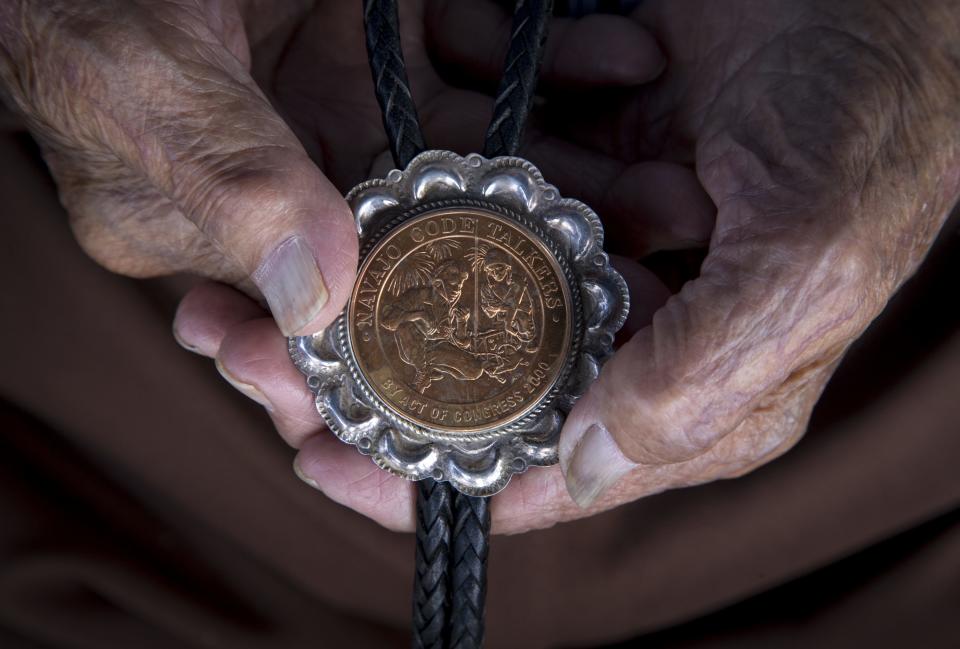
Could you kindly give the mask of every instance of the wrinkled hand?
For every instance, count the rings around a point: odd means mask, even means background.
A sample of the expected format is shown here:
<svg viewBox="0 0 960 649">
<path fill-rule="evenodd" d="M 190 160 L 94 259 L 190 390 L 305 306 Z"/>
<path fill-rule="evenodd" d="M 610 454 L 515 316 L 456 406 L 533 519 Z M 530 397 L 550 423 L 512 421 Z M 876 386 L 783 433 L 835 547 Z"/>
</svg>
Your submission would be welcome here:
<svg viewBox="0 0 960 649">
<path fill-rule="evenodd" d="M 787 451 L 803 434 L 812 408 L 839 359 L 921 261 L 958 194 L 957 132 L 960 89 L 956 81 L 955 11 L 947 1 L 925 3 L 921 9 L 866 2 L 760 2 L 712 3 L 705 0 L 647 1 L 634 17 L 658 39 L 668 60 L 664 73 L 654 84 L 606 93 L 556 92 L 545 107 L 542 125 L 526 152 L 563 191 L 585 198 L 606 219 L 612 251 L 633 258 L 710 242 L 699 276 L 652 315 L 667 297 L 662 284 L 640 266 L 620 261 L 634 297 L 630 326 L 637 332 L 618 352 L 568 419 L 561 441 L 561 468 L 529 471 L 494 500 L 494 529 L 503 532 L 523 531 L 582 516 L 667 489 L 741 475 Z M 177 321 L 202 333 L 193 339 L 241 380 L 241 387 L 266 403 L 285 438 L 301 449 L 297 465 L 306 478 L 332 497 L 395 529 L 412 527 L 411 490 L 320 430 L 310 397 L 286 359 L 284 342 L 266 322 L 245 311 L 240 296 L 211 285 L 184 301 Z M 443 50 L 454 64 L 479 77 L 496 76 L 498 65 L 474 53 L 474 39 L 463 32 Z M 635 35 L 643 47 L 616 49 L 601 65 L 627 60 L 651 73 L 658 58 L 649 54 L 649 36 Z M 199 317 L 198 303 L 222 303 L 218 318 Z"/>
<path fill-rule="evenodd" d="M 958 130 L 960 126 L 956 3 L 778 2 L 672 0 L 646 3 L 638 18 L 658 37 L 670 62 L 663 79 L 620 109 L 613 131 L 634 136 L 614 143 L 637 155 L 691 163 L 718 213 L 700 278 L 685 285 L 615 356 L 569 418 L 561 438 L 561 464 L 571 496 L 582 506 L 600 510 L 662 490 L 742 475 L 784 453 L 802 436 L 814 405 L 840 358 L 924 257 L 959 192 Z M 575 510 L 562 504 L 554 518 L 577 516 Z"/>
<path fill-rule="evenodd" d="M 9 103 L 21 113 L 42 147 L 79 242 L 95 260 L 117 272 L 141 278 L 185 270 L 236 285 L 254 296 L 264 296 L 285 333 L 318 331 L 340 310 L 351 289 L 357 260 L 357 243 L 350 210 L 334 186 L 326 179 L 252 77 L 250 46 L 280 30 L 306 9 L 289 2 L 280 10 L 234 0 L 206 0 L 192 4 L 165 0 L 15 0 L 0 6 L 0 80 Z M 250 33 L 245 24 L 256 24 L 264 34 Z"/>
</svg>

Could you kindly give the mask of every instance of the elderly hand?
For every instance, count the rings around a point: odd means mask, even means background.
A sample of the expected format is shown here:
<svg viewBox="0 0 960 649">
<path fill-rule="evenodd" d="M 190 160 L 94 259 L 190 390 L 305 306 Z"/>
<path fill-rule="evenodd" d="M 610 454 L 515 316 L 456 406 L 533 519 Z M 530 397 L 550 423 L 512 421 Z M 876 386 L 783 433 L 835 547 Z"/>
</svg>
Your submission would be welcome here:
<svg viewBox="0 0 960 649">
<path fill-rule="evenodd" d="M 287 2 L 282 10 L 239 0 L 205 0 L 191 4 L 166 0 L 11 0 L 0 5 L 0 84 L 41 145 L 80 244 L 99 264 L 137 278 L 186 270 L 229 283 L 267 301 L 281 329 L 287 334 L 315 332 L 332 320 L 349 296 L 356 268 L 357 242 L 352 216 L 340 194 L 313 162 L 252 77 L 250 46 L 288 28 L 306 8 Z"/>
<path fill-rule="evenodd" d="M 670 62 L 663 78 L 620 108 L 605 141 L 633 155 L 691 164 L 718 213 L 700 277 L 684 286 L 615 356 L 570 416 L 561 438 L 561 464 L 569 492 L 578 505 L 598 511 L 657 492 L 745 474 L 790 449 L 804 433 L 812 408 L 841 357 L 923 259 L 960 190 L 960 92 L 957 3 L 953 2 L 902 3 L 806 1 L 717 3 L 700 0 L 646 2 L 637 17 L 658 37 Z M 540 519 L 531 526 L 583 514 L 557 497 L 545 517 L 519 506 L 510 515 Z M 592 140 L 602 146 L 600 128 Z"/>
<path fill-rule="evenodd" d="M 495 532 L 519 532 L 587 515 L 661 491 L 744 474 L 788 450 L 803 434 L 812 408 L 839 359 L 921 261 L 960 190 L 957 156 L 960 86 L 956 79 L 956 14 L 945 0 L 907 8 L 870 2 L 759 2 L 711 3 L 704 0 L 647 1 L 634 18 L 661 42 L 668 64 L 654 84 L 588 94 L 553 87 L 543 116 L 548 130 L 535 133 L 527 153 L 562 190 L 585 198 L 606 219 L 612 251 L 630 257 L 710 243 L 699 276 L 667 301 L 664 287 L 643 267 L 620 261 L 633 292 L 632 337 L 618 352 L 568 419 L 561 441 L 561 467 L 532 470 L 515 480 L 493 503 Z M 243 298 L 210 285 L 184 302 L 178 321 L 212 332 L 205 345 L 242 380 L 244 388 L 267 404 L 282 433 L 300 452 L 297 466 L 307 480 L 334 498 L 395 529 L 412 528 L 411 489 L 322 432 L 308 394 L 286 360 L 283 341 L 269 325 L 244 313 Z M 623 82 L 638 84 L 660 69 L 646 32 L 634 31 L 635 48 L 603 41 L 602 71 L 628 60 L 645 73 L 612 75 Z M 496 58 L 477 54 L 477 38 L 462 32 L 442 49 L 452 66 L 483 76 L 496 76 Z M 216 318 L 198 317 L 196 304 L 215 299 L 223 305 Z M 578 23 L 582 34 L 597 18 Z"/>
</svg>

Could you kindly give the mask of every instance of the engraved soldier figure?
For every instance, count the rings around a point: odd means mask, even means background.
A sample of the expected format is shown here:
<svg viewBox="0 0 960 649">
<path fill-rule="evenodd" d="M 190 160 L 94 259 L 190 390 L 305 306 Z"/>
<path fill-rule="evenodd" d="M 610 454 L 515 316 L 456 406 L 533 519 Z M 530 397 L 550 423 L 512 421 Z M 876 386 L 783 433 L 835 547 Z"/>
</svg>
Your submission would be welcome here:
<svg viewBox="0 0 960 649">
<path fill-rule="evenodd" d="M 424 394 L 431 384 L 447 376 L 460 381 L 474 381 L 486 375 L 501 385 L 507 382 L 509 373 L 529 363 L 524 358 L 537 350 L 529 345 L 536 336 L 532 304 L 526 284 L 515 280 L 511 258 L 496 246 L 480 246 L 463 256 L 458 241 L 446 240 L 429 244 L 408 260 L 389 287 L 397 299 L 383 307 L 379 325 L 393 333 L 400 359 L 415 369 L 414 388 Z M 468 267 L 478 278 L 473 286 L 479 311 L 475 313 L 462 305 L 463 288 L 469 278 Z M 462 258 L 453 258 L 460 254 L 472 263 L 469 267 Z"/>
<path fill-rule="evenodd" d="M 536 334 L 533 315 L 533 306 L 527 288 L 526 282 L 516 281 L 513 276 L 513 266 L 509 255 L 499 248 L 493 247 L 486 250 L 478 250 L 475 263 L 479 263 L 482 267 L 484 278 L 480 292 L 480 302 L 483 313 L 490 319 L 497 323 L 505 335 L 503 345 L 511 347 L 513 351 L 518 351 L 533 340 Z M 536 351 L 529 349 L 525 351 Z"/>
<path fill-rule="evenodd" d="M 459 380 L 476 380 L 496 364 L 496 357 L 488 354 L 477 354 L 471 351 L 471 337 L 467 328 L 471 315 L 469 310 L 459 306 L 464 284 L 469 276 L 461 261 L 445 260 L 433 269 L 433 259 L 418 259 L 419 264 L 403 284 L 415 284 L 399 295 L 396 303 L 385 305 L 380 320 L 381 327 L 393 332 L 400 359 L 415 368 L 414 388 L 422 394 L 435 382 L 447 375 Z M 423 276 L 425 270 L 429 284 L 417 286 Z"/>
</svg>

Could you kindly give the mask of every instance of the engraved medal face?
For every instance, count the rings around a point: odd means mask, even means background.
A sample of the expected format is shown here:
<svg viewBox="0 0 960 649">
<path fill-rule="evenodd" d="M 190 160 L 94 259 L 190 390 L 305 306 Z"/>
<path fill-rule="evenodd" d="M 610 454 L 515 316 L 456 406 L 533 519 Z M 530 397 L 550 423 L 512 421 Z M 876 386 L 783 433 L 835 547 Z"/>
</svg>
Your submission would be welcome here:
<svg viewBox="0 0 960 649">
<path fill-rule="evenodd" d="M 404 478 L 446 480 L 462 493 L 479 496 L 495 494 L 517 473 L 558 462 L 558 441 L 565 417 L 596 377 L 627 314 L 629 299 L 625 282 L 611 266 L 603 247 L 603 228 L 597 215 L 583 203 L 562 197 L 529 161 L 511 157 L 487 159 L 475 154 L 462 157 L 447 151 L 427 151 L 417 156 L 407 167 L 358 185 L 346 197 L 355 215 L 362 260 L 350 301 L 335 323 L 321 333 L 288 339 L 290 355 L 314 395 L 316 407 L 335 436 L 369 456 L 380 467 Z"/>
<path fill-rule="evenodd" d="M 432 210 L 395 226 L 367 255 L 359 273 L 347 314 L 348 340 L 359 370 L 374 394 L 396 414 L 418 426 L 441 432 L 464 434 L 503 427 L 527 415 L 553 389 L 564 368 L 571 344 L 571 300 L 569 282 L 554 255 L 539 236 L 517 221 L 491 211 L 469 207 Z"/>
</svg>

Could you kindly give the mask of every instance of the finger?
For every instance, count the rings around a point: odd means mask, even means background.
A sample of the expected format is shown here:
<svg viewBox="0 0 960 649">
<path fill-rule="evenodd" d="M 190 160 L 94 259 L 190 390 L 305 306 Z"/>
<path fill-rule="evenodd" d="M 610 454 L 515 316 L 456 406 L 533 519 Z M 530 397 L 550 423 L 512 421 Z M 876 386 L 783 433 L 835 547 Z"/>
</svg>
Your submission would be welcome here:
<svg viewBox="0 0 960 649">
<path fill-rule="evenodd" d="M 516 478 L 494 501 L 492 507 L 493 529 L 495 533 L 511 534 L 549 527 L 559 522 L 583 518 L 641 498 L 672 489 L 691 486 L 716 480 L 740 477 L 772 461 L 793 447 L 805 432 L 812 410 L 836 365 L 836 361 L 814 370 L 793 384 L 770 394 L 745 421 L 708 451 L 688 461 L 666 464 L 638 466 L 607 492 L 601 493 L 585 509 L 570 497 L 560 466 L 531 470 Z"/>
<path fill-rule="evenodd" d="M 830 220 L 794 214 L 791 224 L 807 219 L 818 224 L 815 232 L 760 221 L 741 201 L 723 201 L 711 248 L 698 279 L 685 285 L 654 317 L 652 325 L 636 334 L 605 366 L 599 378 L 573 410 L 561 436 L 560 457 L 573 497 L 586 504 L 639 465 L 660 467 L 703 456 L 740 425 L 770 395 L 798 380 L 807 370 L 836 357 L 869 322 L 870 301 L 861 291 L 874 283 L 856 240 L 830 232 Z"/>
<path fill-rule="evenodd" d="M 532 124 L 522 151 L 523 155 L 536 165 L 550 182 L 558 187 L 564 195 L 582 200 L 602 215 L 607 193 L 626 166 L 623 162 L 607 155 L 558 137 L 548 131 L 544 131 Z"/>
<path fill-rule="evenodd" d="M 714 226 L 716 209 L 691 168 L 679 164 L 651 161 L 628 165 L 608 155 L 545 133 L 532 123 L 523 152 L 565 195 L 580 198 L 603 216 L 611 251 L 633 257 L 641 257 L 660 251 L 705 247 Z M 483 134 L 492 112 L 492 100 L 479 92 L 449 88 L 436 94 L 422 109 L 427 139 L 440 148 L 465 153 L 481 148 Z M 394 165 L 387 154 L 375 163 L 371 176 L 382 175 Z"/>
<path fill-rule="evenodd" d="M 411 531 L 413 523 L 413 499 L 411 484 L 382 470 L 351 447 L 338 441 L 327 430 L 315 407 L 313 396 L 307 388 L 303 377 L 290 361 L 287 349 L 287 341 L 271 318 L 255 317 L 252 301 L 231 288 L 211 283 L 195 288 L 182 303 L 177 320 L 182 336 L 202 347 L 207 352 L 216 345 L 218 370 L 225 379 L 243 394 L 266 408 L 283 439 L 292 447 L 301 449 L 295 461 L 295 472 L 308 484 L 324 492 L 328 497 L 365 515 L 395 531 Z"/>
<path fill-rule="evenodd" d="M 581 514 L 583 510 L 578 507 L 568 494 L 561 471 L 557 466 L 543 468 L 537 467 L 513 478 L 507 488 L 496 496 L 491 502 L 492 534 L 515 534 L 549 527 L 558 522 L 571 519 L 571 514 Z"/>
<path fill-rule="evenodd" d="M 671 489 L 693 486 L 717 480 L 737 478 L 747 474 L 783 455 L 801 439 L 807 427 L 812 411 L 826 384 L 839 362 L 839 357 L 806 370 L 793 381 L 786 383 L 764 397 L 747 418 L 705 452 L 685 461 L 656 465 L 640 465 L 615 489 L 595 501 L 591 508 L 607 509 L 618 504 Z"/>
<path fill-rule="evenodd" d="M 660 251 L 706 247 L 715 226 L 716 208 L 699 181 L 693 169 L 674 163 L 651 161 L 630 165 L 622 171 L 608 189 L 604 203 L 605 228 L 611 241 L 621 242 L 624 254 L 641 257 Z"/>
<path fill-rule="evenodd" d="M 212 358 L 216 356 L 223 340 L 229 330 L 239 324 L 250 320 L 264 317 L 265 313 L 261 306 L 244 294 L 226 285 L 214 282 L 205 282 L 191 289 L 179 303 L 174 319 L 173 334 L 179 344 L 190 351 Z"/>
<path fill-rule="evenodd" d="M 560 18 L 552 20 L 542 66 L 542 79 L 548 84 L 567 87 L 626 86 L 644 83 L 658 77 L 666 62 L 655 40 L 635 22 L 623 17 L 597 14 L 578 19 Z M 494 2 L 469 0 L 436 0 L 426 11 L 428 33 L 432 39 L 431 46 L 441 61 L 474 78 L 496 83 L 503 74 L 504 62 L 511 33 L 511 16 Z"/>
<path fill-rule="evenodd" d="M 83 20 L 83 30 L 58 30 L 59 46 L 32 53 L 35 43 L 29 37 L 13 44 L 14 58 L 39 61 L 50 95 L 39 99 L 30 87 L 13 89 L 37 123 L 55 137 L 83 142 L 103 160 L 114 160 L 117 168 L 146 181 L 204 235 L 212 251 L 225 256 L 250 279 L 265 298 L 282 331 L 288 335 L 314 332 L 333 320 L 347 298 L 356 268 L 357 244 L 353 220 L 345 201 L 308 158 L 299 142 L 254 83 L 243 62 L 225 44 L 225 24 L 184 3 L 150 3 L 117 17 L 115 4 L 90 5 L 79 19 L 65 11 L 62 21 Z M 45 34 L 51 19 L 48 9 L 38 8 L 25 14 L 22 35 Z M 95 75 L 77 73 L 77 66 L 96 66 Z M 202 264 L 194 271 L 210 274 Z M 85 82 L 78 92 L 78 76 Z"/>
<path fill-rule="evenodd" d="M 411 483 L 384 471 L 354 448 L 337 440 L 328 430 L 316 409 L 313 395 L 307 387 L 303 376 L 290 361 L 286 340 L 271 318 L 258 318 L 237 322 L 239 310 L 218 321 L 208 323 L 208 327 L 220 330 L 230 321 L 234 321 L 220 343 L 216 361 L 221 375 L 240 392 L 266 408 L 280 435 L 291 447 L 301 449 L 295 461 L 295 471 L 304 481 L 323 492 L 330 498 L 367 516 L 394 531 L 411 531 L 413 524 L 413 495 Z M 212 290 L 205 293 L 220 302 L 229 298 L 226 294 L 213 295 Z"/>
<path fill-rule="evenodd" d="M 814 407 L 840 359 L 836 359 L 807 372 L 804 378 L 785 384 L 765 397 L 745 420 L 705 453 L 687 462 L 664 466 L 656 486 L 658 492 L 670 488 L 692 486 L 720 479 L 729 479 L 744 476 L 789 451 L 801 439 L 806 430 Z"/>
<path fill-rule="evenodd" d="M 413 483 L 393 475 L 382 469 L 351 447 L 338 441 L 330 434 L 319 434 L 306 440 L 295 460 L 295 472 L 307 483 L 321 491 L 331 499 L 368 517 L 391 530 L 409 532 L 414 530 L 414 496 Z"/>
<path fill-rule="evenodd" d="M 454 151 L 464 155 L 482 149 L 484 135 L 492 114 L 493 102 L 490 97 L 478 92 L 448 87 L 442 90 L 425 103 L 420 111 L 423 123 L 424 136 L 432 145 L 442 149 Z"/>
<path fill-rule="evenodd" d="M 307 387 L 304 377 L 290 361 L 286 339 L 269 317 L 243 322 L 231 328 L 222 341 L 216 360 L 218 369 L 223 377 L 238 390 L 267 409 L 282 438 L 293 448 L 298 448 L 311 436 L 325 429 L 323 421 L 316 409 L 313 395 Z"/>
<path fill-rule="evenodd" d="M 212 283 L 198 287 L 186 297 L 178 313 L 178 328 L 186 333 L 181 335 L 208 351 L 217 345 L 217 367 L 223 377 L 240 392 L 266 408 L 283 439 L 292 447 L 302 449 L 295 460 L 295 472 L 308 484 L 322 491 L 333 500 L 351 508 L 396 531 L 411 531 L 413 523 L 413 497 L 411 484 L 382 470 L 351 447 L 336 440 L 326 429 L 303 378 L 289 360 L 287 341 L 271 318 L 255 317 L 256 304 L 231 288 Z"/>
<path fill-rule="evenodd" d="M 626 322 L 618 335 L 618 342 L 625 342 L 632 335 L 650 324 L 655 313 L 670 298 L 670 291 L 655 274 L 634 260 L 616 255 L 611 255 L 611 262 L 627 283 L 630 297 L 630 308 Z"/>
<path fill-rule="evenodd" d="M 610 251 L 621 255 L 638 258 L 660 251 L 704 247 L 710 239 L 716 221 L 716 207 L 706 193 L 693 170 L 679 164 L 651 161 L 628 165 L 607 155 L 534 129 L 524 153 L 564 194 L 581 199 L 602 216 Z"/>
<path fill-rule="evenodd" d="M 233 87 L 226 92 L 202 88 L 201 111 L 222 115 L 222 121 L 207 121 L 195 135 L 202 135 L 202 146 L 182 139 L 183 123 L 177 133 L 160 133 L 157 140 L 167 153 L 163 162 L 149 171 L 161 186 L 165 185 L 186 216 L 222 251 L 237 262 L 262 292 L 281 330 L 287 335 L 314 334 L 333 319 L 347 299 L 357 264 L 357 241 L 352 216 L 343 198 L 315 167 L 287 127 L 243 73 L 234 69 Z M 220 78 L 217 87 L 232 81 Z M 206 102 L 219 101 L 218 107 Z"/>
</svg>

